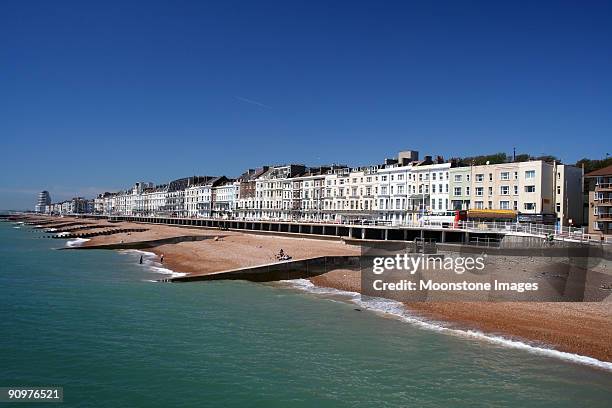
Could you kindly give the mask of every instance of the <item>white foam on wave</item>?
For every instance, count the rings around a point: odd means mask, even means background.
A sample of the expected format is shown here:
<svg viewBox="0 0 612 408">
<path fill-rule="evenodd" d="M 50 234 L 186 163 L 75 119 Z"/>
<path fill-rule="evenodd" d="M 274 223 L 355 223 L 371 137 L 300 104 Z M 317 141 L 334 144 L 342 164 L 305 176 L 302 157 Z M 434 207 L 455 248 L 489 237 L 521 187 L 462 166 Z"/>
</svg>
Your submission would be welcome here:
<svg viewBox="0 0 612 408">
<path fill-rule="evenodd" d="M 14 229 L 21 229 L 21 227 L 19 226 L 13 226 Z"/>
<path fill-rule="evenodd" d="M 66 242 L 66 246 L 71 248 L 80 246 L 84 243 L 90 240 L 91 239 L 81 238 L 74 238 L 76 239 L 69 240 Z"/>
<path fill-rule="evenodd" d="M 52 232 L 57 231 L 57 228 L 49 228 L 44 230 L 46 231 L 44 232 Z"/>
<path fill-rule="evenodd" d="M 140 250 L 134 250 L 131 249 L 127 250 L 120 250 L 119 253 L 135 254 L 138 256 L 143 255 L 143 262 L 142 266 L 146 268 L 151 272 L 160 274 L 169 275 L 172 277 L 178 277 L 185 276 L 187 273 L 182 273 L 176 272 L 170 269 L 163 267 L 161 263 L 157 262 L 157 255 L 151 252 L 144 251 Z M 153 283 L 157 281 L 152 280 Z"/>
<path fill-rule="evenodd" d="M 612 372 L 612 362 L 603 361 L 590 357 L 556 350 L 502 337 L 497 335 L 489 334 L 479 331 L 446 327 L 442 322 L 429 321 L 421 317 L 412 315 L 406 307 L 400 302 L 384 298 L 362 297 L 360 293 L 316 286 L 307 279 L 297 279 L 282 281 L 298 289 L 315 294 L 339 296 L 356 304 L 363 308 L 378 313 L 391 315 L 403 321 L 424 329 L 455 336 L 479 341 L 483 341 L 500 346 L 529 352 L 535 354 L 559 359 L 570 362 L 588 365 Z"/>
</svg>

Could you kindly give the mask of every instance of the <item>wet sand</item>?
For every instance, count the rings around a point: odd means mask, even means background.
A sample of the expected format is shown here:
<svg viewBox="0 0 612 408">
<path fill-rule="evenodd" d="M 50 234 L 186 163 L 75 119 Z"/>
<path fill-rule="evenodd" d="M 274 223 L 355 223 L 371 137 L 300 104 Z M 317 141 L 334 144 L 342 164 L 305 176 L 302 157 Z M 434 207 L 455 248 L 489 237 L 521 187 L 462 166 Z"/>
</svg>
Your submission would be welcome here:
<svg viewBox="0 0 612 408">
<path fill-rule="evenodd" d="M 603 361 L 612 361 L 612 301 L 598 302 L 571 303 L 563 302 L 428 302 L 405 303 L 406 307 L 423 318 L 444 322 L 453 327 L 478 330 L 486 333 L 499 335 L 508 338 L 521 340 L 562 351 L 593 357 Z M 336 270 L 310 279 L 317 286 L 330 287 L 346 291 L 361 292 L 361 281 L 359 272 L 348 270 Z"/>
<path fill-rule="evenodd" d="M 612 301 L 579 303 L 507 302 L 419 302 L 405 303 L 409 309 L 423 317 L 446 322 L 451 326 L 476 329 L 484 332 L 533 342 L 562 351 L 589 356 L 606 361 L 612 361 Z M 295 260 L 324 255 L 359 255 L 359 246 L 345 245 L 342 241 L 280 236 L 268 234 L 252 234 L 240 232 L 136 223 L 112 223 L 87 219 L 84 223 L 98 223 L 108 228 L 148 228 L 143 232 L 118 234 L 94 237 L 83 245 L 90 247 L 106 244 L 136 242 L 184 236 L 206 236 L 206 240 L 163 245 L 145 249 L 158 255 L 164 254 L 164 266 L 178 272 L 193 274 L 202 274 L 274 262 L 276 254 L 281 248 Z M 335 270 L 310 279 L 315 285 L 356 292 L 360 292 L 361 282 L 359 272 L 347 270 Z"/>
</svg>

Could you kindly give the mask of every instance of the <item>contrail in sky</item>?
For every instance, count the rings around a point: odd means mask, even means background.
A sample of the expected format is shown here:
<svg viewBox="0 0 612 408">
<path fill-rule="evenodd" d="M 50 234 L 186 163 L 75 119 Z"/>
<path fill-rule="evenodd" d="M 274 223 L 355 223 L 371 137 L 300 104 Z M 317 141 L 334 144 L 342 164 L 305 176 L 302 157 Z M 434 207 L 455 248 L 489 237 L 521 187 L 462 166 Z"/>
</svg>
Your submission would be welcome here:
<svg viewBox="0 0 612 408">
<path fill-rule="evenodd" d="M 235 96 L 236 99 L 241 101 L 247 103 L 255 105 L 269 109 L 272 109 L 272 107 L 268 105 L 246 98 L 238 96 Z"/>
</svg>

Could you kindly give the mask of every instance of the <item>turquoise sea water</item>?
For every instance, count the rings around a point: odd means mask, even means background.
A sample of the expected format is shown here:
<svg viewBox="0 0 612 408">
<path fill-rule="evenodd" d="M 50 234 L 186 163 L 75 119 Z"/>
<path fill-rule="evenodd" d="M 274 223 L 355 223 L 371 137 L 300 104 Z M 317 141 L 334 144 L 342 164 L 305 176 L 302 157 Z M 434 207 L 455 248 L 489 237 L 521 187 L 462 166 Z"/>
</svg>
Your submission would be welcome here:
<svg viewBox="0 0 612 408">
<path fill-rule="evenodd" d="M 609 407 L 612 400 L 612 372 L 484 342 L 446 335 L 368 311 L 356 312 L 354 304 L 287 289 L 245 282 L 162 284 L 147 281 L 161 276 L 138 264 L 138 255 L 105 251 L 56 251 L 65 241 L 38 238 L 43 234 L 24 227 L 17 230 L 12 223 L 0 223 L 0 386 L 63 386 L 65 406 L 144 407 L 202 406 L 237 407 L 348 407 L 446 406 L 461 407 L 530 406 L 545 407 Z"/>
</svg>

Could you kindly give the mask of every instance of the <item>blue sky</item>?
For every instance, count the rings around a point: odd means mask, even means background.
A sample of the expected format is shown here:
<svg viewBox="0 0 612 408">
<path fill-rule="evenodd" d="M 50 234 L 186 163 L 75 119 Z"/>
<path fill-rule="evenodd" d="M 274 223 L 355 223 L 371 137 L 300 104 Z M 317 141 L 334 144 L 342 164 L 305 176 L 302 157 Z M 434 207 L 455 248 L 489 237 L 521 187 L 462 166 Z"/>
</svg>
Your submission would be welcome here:
<svg viewBox="0 0 612 408">
<path fill-rule="evenodd" d="M 173 1 L 120 2 L 8 1 L 0 3 L 0 139 L 3 147 L 0 168 L 0 208 L 33 207 L 36 192 L 47 188 L 55 199 L 126 187 L 136 180 L 160 182 L 193 174 L 239 175 L 245 168 L 281 162 L 371 164 L 404 149 L 451 156 L 513 151 L 554 154 L 569 163 L 583 157 L 599 158 L 612 150 L 612 2 L 476 2 L 324 1 L 235 2 Z"/>
</svg>

